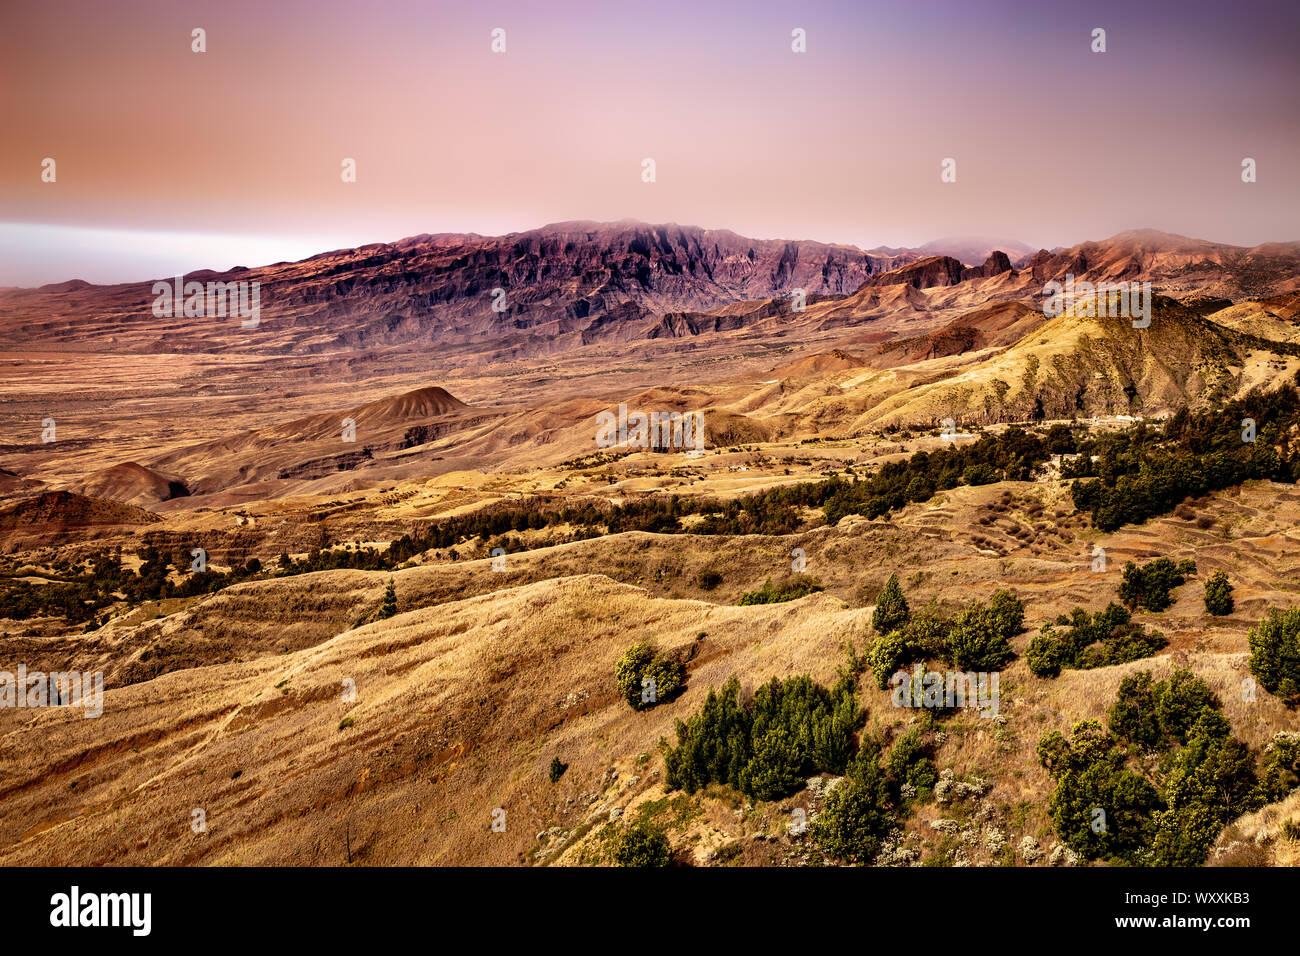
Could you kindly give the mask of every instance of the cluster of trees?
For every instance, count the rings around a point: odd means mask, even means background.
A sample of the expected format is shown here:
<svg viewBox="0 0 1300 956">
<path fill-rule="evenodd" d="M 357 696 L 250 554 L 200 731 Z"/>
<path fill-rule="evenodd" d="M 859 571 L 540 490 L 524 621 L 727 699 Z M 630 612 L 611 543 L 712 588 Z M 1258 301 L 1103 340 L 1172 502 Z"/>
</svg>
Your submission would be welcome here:
<svg viewBox="0 0 1300 956">
<path fill-rule="evenodd" d="M 739 606 L 779 603 L 795 600 L 825 589 L 815 577 L 801 575 L 788 577 L 774 584 L 770 578 L 766 580 L 762 588 L 756 591 L 742 593 L 738 602 Z"/>
<path fill-rule="evenodd" d="M 822 506 L 827 522 L 834 525 L 846 514 L 862 514 L 874 519 L 913 502 L 927 500 L 939 492 L 963 484 L 980 485 L 1002 480 L 1030 481 L 1038 468 L 1051 454 L 1046 439 L 1032 432 L 1013 426 L 998 435 L 986 435 L 973 442 L 931 452 L 917 452 L 904 461 L 886 463 L 870 477 L 850 482 L 835 478 L 826 483 L 827 497 Z"/>
<path fill-rule="evenodd" d="M 1300 783 L 1300 736 L 1280 734 L 1260 757 L 1234 735 L 1214 693 L 1189 671 L 1180 670 L 1157 682 L 1148 671 L 1131 674 L 1122 681 L 1108 717 L 1109 731 L 1096 720 L 1077 722 L 1068 741 L 1058 730 L 1043 736 L 1038 747 L 1039 760 L 1057 783 L 1048 805 L 1059 837 L 1083 857 L 1137 865 L 1190 866 L 1203 864 L 1223 825 L 1242 814 L 1284 797 Z"/>
<path fill-rule="evenodd" d="M 1139 523 L 1172 510 L 1182 501 L 1258 478 L 1294 484 L 1300 477 L 1300 456 L 1285 437 L 1291 428 L 1300 423 L 1300 392 L 1289 383 L 1273 391 L 1258 389 L 1217 409 L 1193 413 L 1183 407 L 1167 422 L 1162 434 L 1139 422 L 1123 433 L 1088 438 L 1078 443 L 1079 458 L 1062 463 L 1062 478 L 1077 478 L 1070 487 L 1076 508 L 1089 512 L 1096 527 L 1111 532 L 1126 523 Z M 1242 424 L 1248 419 L 1256 423 L 1254 435 Z"/>
<path fill-rule="evenodd" d="M 1000 590 L 994 593 L 987 605 L 979 601 L 972 602 L 950 620 L 931 608 L 911 614 L 896 575 L 891 576 L 877 600 L 872 617 L 872 627 L 876 634 L 865 658 L 879 687 L 888 687 L 890 676 L 917 661 L 938 660 L 964 671 L 991 672 L 1001 670 L 1014 656 L 1009 640 L 1023 630 L 1024 610 L 1022 602 L 1010 591 Z"/>
<path fill-rule="evenodd" d="M 1164 556 L 1140 566 L 1129 560 L 1123 569 L 1119 598 L 1131 611 L 1144 607 L 1154 612 L 1160 612 L 1168 608 L 1173 602 L 1170 594 L 1173 589 L 1184 584 L 1187 576 L 1194 575 L 1197 570 L 1195 561 L 1189 559 L 1176 563 Z"/>
<path fill-rule="evenodd" d="M 861 744 L 848 766 L 843 782 L 826 794 L 822 811 L 811 825 L 810 834 L 821 852 L 830 857 L 863 866 L 874 859 L 882 842 L 898 824 L 910 801 L 927 799 L 938 780 L 937 771 L 919 730 L 913 728 L 897 739 L 886 756 L 882 743 L 874 737 L 864 733 Z"/>
<path fill-rule="evenodd" d="M 822 811 L 810 826 L 810 834 L 820 850 L 828 856 L 856 865 L 868 865 L 875 857 L 883 841 L 896 824 L 895 809 L 892 804 L 886 775 L 880 765 L 880 750 L 874 740 L 867 738 L 858 750 L 848 768 L 842 783 L 826 794 Z"/>
<path fill-rule="evenodd" d="M 856 864 L 869 864 L 911 800 L 928 798 L 938 779 L 932 755 L 920 731 L 915 728 L 900 736 L 886 752 L 883 742 L 864 730 L 859 744 L 853 738 L 864 717 L 858 707 L 856 677 L 843 670 L 832 687 L 823 686 L 802 675 L 761 685 L 749 701 L 742 700 L 739 683 L 734 677 L 719 689 L 711 689 L 702 707 L 685 722 L 676 721 L 677 746 L 665 750 L 666 786 L 693 793 L 713 783 L 728 786 L 756 800 L 781 800 L 803 788 L 809 775 L 821 772 L 845 777 L 825 794 L 823 809 L 810 828 L 811 837 L 825 856 Z"/>
<path fill-rule="evenodd" d="M 1250 670 L 1263 687 L 1292 707 L 1300 703 L 1300 607 L 1291 607 L 1284 611 L 1270 609 L 1268 616 L 1249 632 Z"/>
<path fill-rule="evenodd" d="M 659 651 L 652 643 L 639 642 L 626 650 L 615 664 L 615 680 L 619 692 L 634 710 L 647 709 L 676 696 L 685 688 L 685 667 L 675 655 Z"/>
<path fill-rule="evenodd" d="M 89 622 L 103 609 L 123 600 L 131 604 L 174 597 L 189 597 L 213 592 L 256 575 L 262 571 L 260 560 L 252 558 L 242 567 L 223 572 L 208 569 L 198 572 L 192 571 L 192 558 L 187 550 L 168 555 L 149 545 L 137 552 L 141 567 L 134 571 L 124 566 L 121 549 L 97 552 L 83 562 L 59 570 L 59 577 L 45 584 L 11 578 L 0 580 L 0 616 L 20 620 L 45 616 L 59 616 L 73 624 Z M 180 580 L 172 580 L 173 571 Z"/>
<path fill-rule="evenodd" d="M 676 721 L 677 745 L 665 754 L 667 787 L 692 793 L 712 783 L 725 784 L 753 798 L 771 800 L 789 796 L 802 788 L 808 775 L 819 772 L 843 774 L 855 752 L 854 732 L 863 718 L 856 700 L 856 679 L 845 673 L 831 689 L 818 684 L 805 674 L 760 685 L 749 702 L 741 702 L 739 682 L 733 677 L 719 689 L 711 689 L 701 709 L 686 722 Z"/>
<path fill-rule="evenodd" d="M 1149 657 L 1169 643 L 1162 634 L 1132 621 L 1128 609 L 1112 602 L 1104 610 L 1090 613 L 1076 606 L 1069 615 L 1060 615 L 1054 623 L 1046 625 L 1031 641 L 1026 651 L 1026 665 L 1036 676 L 1054 678 L 1064 669 L 1088 669 L 1124 663 Z"/>
</svg>

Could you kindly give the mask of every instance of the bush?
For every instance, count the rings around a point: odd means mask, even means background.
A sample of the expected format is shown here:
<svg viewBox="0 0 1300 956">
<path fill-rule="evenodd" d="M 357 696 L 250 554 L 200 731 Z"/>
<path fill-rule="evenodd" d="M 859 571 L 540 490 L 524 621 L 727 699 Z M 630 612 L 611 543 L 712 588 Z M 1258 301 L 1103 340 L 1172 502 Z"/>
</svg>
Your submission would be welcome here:
<svg viewBox="0 0 1300 956">
<path fill-rule="evenodd" d="M 909 660 L 935 658 L 947 658 L 949 654 L 949 640 L 954 623 L 944 619 L 936 609 L 925 608 L 910 616 L 899 632 L 906 648 L 905 657 Z"/>
<path fill-rule="evenodd" d="M 626 650 L 616 663 L 615 670 L 616 683 L 619 691 L 630 706 L 635 710 L 642 710 L 671 699 L 684 688 L 685 668 L 674 656 L 659 653 L 653 645 L 645 642 L 639 642 Z"/>
<path fill-rule="evenodd" d="M 1232 614 L 1234 609 L 1233 588 L 1225 572 L 1221 571 L 1214 573 L 1205 585 L 1204 602 L 1207 613 L 1216 616 L 1226 616 Z"/>
<path fill-rule="evenodd" d="M 723 578 L 721 574 L 715 571 L 702 571 L 696 577 L 696 584 L 701 590 L 710 591 L 714 590 L 723 582 Z"/>
<path fill-rule="evenodd" d="M 568 765 L 562 762 L 558 756 L 554 756 L 552 760 L 549 769 L 548 775 L 551 783 L 556 783 L 563 775 L 568 768 Z"/>
<path fill-rule="evenodd" d="M 872 614 L 871 625 L 876 634 L 885 635 L 901 627 L 909 618 L 909 609 L 900 587 L 896 574 L 891 574 L 884 588 L 878 597 Z"/>
<path fill-rule="evenodd" d="M 1185 576 L 1197 573 L 1194 560 L 1185 560 L 1176 564 L 1168 558 L 1160 557 L 1140 567 L 1130 561 L 1124 566 L 1119 598 L 1131 611 L 1143 607 L 1158 613 L 1168 608 L 1172 602 L 1170 595 L 1171 590 L 1185 583 Z"/>
<path fill-rule="evenodd" d="M 801 574 L 784 580 L 774 584 L 770 578 L 766 580 L 764 586 L 756 592 L 743 592 L 737 604 L 744 606 L 779 603 L 795 600 L 825 589 L 816 578 Z"/>
<path fill-rule="evenodd" d="M 935 766 L 927 754 L 919 729 L 913 728 L 896 740 L 890 751 L 886 766 L 887 781 L 896 802 L 901 802 L 901 788 L 905 785 L 912 787 L 919 797 L 932 791 L 938 779 Z"/>
<path fill-rule="evenodd" d="M 889 685 L 889 681 L 893 674 L 904 667 L 909 661 L 908 646 L 899 630 L 875 638 L 868 650 L 866 657 L 878 687 L 885 690 Z"/>
<path fill-rule="evenodd" d="M 1050 633 L 1045 632 L 1034 636 L 1031 640 L 1026 651 L 1026 663 L 1032 673 L 1039 677 L 1056 678 L 1065 664 L 1073 662 L 1064 641 Z"/>
<path fill-rule="evenodd" d="M 1261 685 L 1290 706 L 1300 702 L 1300 608 L 1292 607 L 1283 612 L 1270 608 L 1269 615 L 1248 633 L 1250 651 L 1250 669 Z"/>
<path fill-rule="evenodd" d="M 1300 734 L 1282 732 L 1275 735 L 1265 750 L 1259 773 L 1262 800 L 1270 803 L 1282 800 L 1300 784 Z"/>
<path fill-rule="evenodd" d="M 646 822 L 641 822 L 623 828 L 614 839 L 613 856 L 616 865 L 623 867 L 668 867 L 671 863 L 671 848 L 667 838 L 663 831 Z"/>
</svg>

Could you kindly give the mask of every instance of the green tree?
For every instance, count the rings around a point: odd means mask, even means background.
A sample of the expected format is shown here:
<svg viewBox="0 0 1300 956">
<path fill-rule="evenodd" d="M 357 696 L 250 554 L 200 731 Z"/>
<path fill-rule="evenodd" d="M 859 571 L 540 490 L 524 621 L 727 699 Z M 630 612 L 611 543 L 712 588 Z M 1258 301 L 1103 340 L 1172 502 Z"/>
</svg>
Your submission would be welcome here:
<svg viewBox="0 0 1300 956">
<path fill-rule="evenodd" d="M 1273 607 L 1265 618 L 1247 634 L 1250 651 L 1250 670 L 1262 686 L 1291 706 L 1300 701 L 1300 607 L 1291 607 L 1283 612 Z"/>
<path fill-rule="evenodd" d="M 1089 720 L 1076 723 L 1069 743 L 1057 731 L 1044 737 L 1039 746 L 1040 759 L 1058 784 L 1048 804 L 1057 833 L 1066 844 L 1086 858 L 1093 859 L 1134 854 L 1149 844 L 1152 836 L 1152 814 L 1162 808 L 1158 794 L 1151 784 L 1124 766 L 1124 755 L 1113 737 L 1102 729 L 1099 721 Z"/>
<path fill-rule="evenodd" d="M 901 627 L 908 620 L 909 610 L 896 574 L 891 574 L 884 588 L 878 597 L 872 614 L 871 625 L 876 634 L 885 635 Z"/>
<path fill-rule="evenodd" d="M 1264 753 L 1259 772 L 1261 796 L 1267 802 L 1276 802 L 1283 799 L 1300 784 L 1300 733 L 1280 732 L 1273 737 Z"/>
<path fill-rule="evenodd" d="M 858 865 L 868 865 L 878 852 L 882 841 L 895 824 L 891 813 L 887 782 L 878 762 L 879 751 L 874 745 L 868 743 L 859 750 L 845 780 L 825 796 L 823 809 L 810 828 L 811 835 L 820 850 L 828 856 Z"/>
<path fill-rule="evenodd" d="M 1196 573 L 1195 561 L 1187 560 L 1176 563 L 1166 557 L 1160 557 L 1139 567 L 1133 562 L 1127 562 L 1123 570 L 1119 598 L 1131 611 L 1143 607 L 1158 613 L 1168 608 L 1173 601 L 1169 592 L 1185 583 L 1185 576 Z"/>
<path fill-rule="evenodd" d="M 1026 651 L 1025 658 L 1027 665 L 1032 673 L 1040 677 L 1054 678 L 1058 676 L 1063 665 L 1070 662 L 1066 646 L 1062 640 L 1051 633 L 1040 633 L 1031 639 Z"/>
<path fill-rule="evenodd" d="M 397 603 L 394 580 L 390 577 L 378 615 L 380 619 L 385 619 L 390 618 L 397 613 Z"/>
<path fill-rule="evenodd" d="M 1022 629 L 1023 615 L 1023 604 L 1008 591 L 998 591 L 988 607 L 979 602 L 973 603 L 958 616 L 948 636 L 948 649 L 952 661 L 959 669 L 991 672 L 999 670 L 1015 656 L 1008 640 Z"/>
<path fill-rule="evenodd" d="M 1234 609 L 1234 600 L 1232 596 L 1233 587 L 1230 583 L 1226 572 L 1219 571 L 1214 573 L 1205 585 L 1204 602 L 1207 613 L 1216 616 L 1223 616 L 1230 615 Z"/>
</svg>

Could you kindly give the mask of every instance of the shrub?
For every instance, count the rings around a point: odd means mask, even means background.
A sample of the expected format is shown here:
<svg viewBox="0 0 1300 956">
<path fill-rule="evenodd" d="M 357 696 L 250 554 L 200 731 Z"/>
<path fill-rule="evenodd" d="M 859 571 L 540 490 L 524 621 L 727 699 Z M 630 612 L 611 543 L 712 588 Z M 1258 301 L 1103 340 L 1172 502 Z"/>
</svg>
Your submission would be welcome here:
<svg viewBox="0 0 1300 956">
<path fill-rule="evenodd" d="M 872 614 L 871 627 L 879 635 L 885 635 L 902 626 L 909 618 L 909 609 L 900 587 L 896 573 L 891 575 L 878 598 Z"/>
<path fill-rule="evenodd" d="M 685 668 L 674 656 L 658 652 L 652 644 L 639 642 L 626 650 L 616 663 L 615 672 L 616 683 L 619 691 L 630 706 L 635 710 L 642 710 L 671 699 L 682 690 L 685 676 Z"/>
<path fill-rule="evenodd" d="M 901 632 L 895 631 L 875 638 L 867 652 L 867 660 L 878 687 L 885 690 L 889 685 L 890 677 L 909 662 L 908 646 Z"/>
<path fill-rule="evenodd" d="M 1259 772 L 1261 796 L 1265 802 L 1276 802 L 1283 799 L 1300 784 L 1300 733 L 1276 733 L 1264 752 Z"/>
<path fill-rule="evenodd" d="M 1249 632 L 1250 670 L 1263 687 L 1293 707 L 1300 699 L 1300 608 L 1292 607 L 1283 612 L 1271 608 L 1268 616 Z"/>
<path fill-rule="evenodd" d="M 938 611 L 930 608 L 924 608 L 910 616 L 902 628 L 900 634 L 905 646 L 905 656 L 908 661 L 927 658 L 946 658 L 949 654 L 949 639 L 953 624 L 942 617 Z"/>
<path fill-rule="evenodd" d="M 795 600 L 825 589 L 815 578 L 804 575 L 799 575 L 774 584 L 770 578 L 766 580 L 764 586 L 757 591 L 742 593 L 738 603 L 741 606 L 780 603 Z"/>
<path fill-rule="evenodd" d="M 1142 606 L 1157 613 L 1168 608 L 1172 602 L 1170 595 L 1171 590 L 1185 583 L 1185 576 L 1197 573 L 1194 560 L 1185 560 L 1176 564 L 1170 558 L 1160 557 L 1140 567 L 1133 562 L 1127 562 L 1124 568 L 1119 595 L 1122 602 L 1132 611 Z"/>
<path fill-rule="evenodd" d="M 887 780 L 896 802 L 901 802 L 901 787 L 908 784 L 920 795 L 932 791 L 938 779 L 935 766 L 927 754 L 919 730 L 914 728 L 896 740 L 890 751 L 886 766 Z"/>
<path fill-rule="evenodd" d="M 551 783 L 556 783 L 563 775 L 568 768 L 568 765 L 562 762 L 558 756 L 554 756 L 552 760 L 549 769 L 548 775 Z"/>
<path fill-rule="evenodd" d="M 1232 614 L 1234 609 L 1233 588 L 1225 572 L 1221 571 L 1214 573 L 1205 585 L 1204 602 L 1207 613 L 1216 616 L 1226 616 Z"/>
<path fill-rule="evenodd" d="M 671 848 L 667 838 L 663 831 L 647 822 L 641 822 L 623 828 L 614 839 L 613 856 L 616 865 L 623 867 L 668 867 L 671 863 Z"/>
<path fill-rule="evenodd" d="M 702 590 L 711 591 L 717 588 L 723 581 L 722 575 L 715 571 L 702 571 L 696 577 L 696 585 Z"/>
</svg>

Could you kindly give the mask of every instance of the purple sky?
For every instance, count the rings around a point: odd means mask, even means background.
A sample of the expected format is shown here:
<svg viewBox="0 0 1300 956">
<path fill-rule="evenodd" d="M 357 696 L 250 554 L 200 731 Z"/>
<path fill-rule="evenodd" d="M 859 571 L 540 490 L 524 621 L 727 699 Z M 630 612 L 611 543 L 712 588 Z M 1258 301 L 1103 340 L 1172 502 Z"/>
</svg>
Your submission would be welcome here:
<svg viewBox="0 0 1300 956">
<path fill-rule="evenodd" d="M 1144 226 L 1242 245 L 1300 238 L 1300 4 L 1293 2 L 893 2 L 466 2 L 35 2 L 4 0 L 0 22 L 0 285 L 145 279 L 183 269 L 250 265 L 425 232 L 502 233 L 569 219 L 638 219 L 725 228 L 756 237 L 812 238 L 863 245 L 914 245 L 941 236 L 979 234 L 1052 248 Z M 1258 182 L 1241 183 L 1242 158 L 1258 161 Z M 357 160 L 357 183 L 340 182 L 342 158 Z M 207 30 L 207 53 L 190 52 L 194 27 Z M 1107 53 L 1089 50 L 1094 27 L 1107 30 Z M 939 181 L 944 157 L 957 161 L 957 183 Z M 806 30 L 807 53 L 791 52 L 791 30 Z M 506 53 L 490 52 L 494 27 L 506 29 Z M 56 159 L 57 182 L 40 181 L 45 157 Z M 656 182 L 641 182 L 644 158 L 656 160 Z"/>
</svg>

